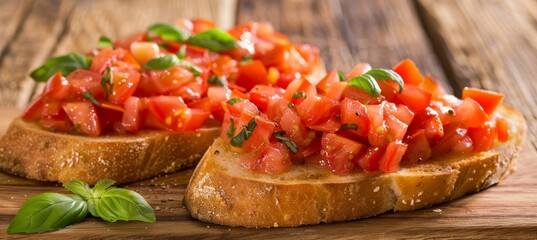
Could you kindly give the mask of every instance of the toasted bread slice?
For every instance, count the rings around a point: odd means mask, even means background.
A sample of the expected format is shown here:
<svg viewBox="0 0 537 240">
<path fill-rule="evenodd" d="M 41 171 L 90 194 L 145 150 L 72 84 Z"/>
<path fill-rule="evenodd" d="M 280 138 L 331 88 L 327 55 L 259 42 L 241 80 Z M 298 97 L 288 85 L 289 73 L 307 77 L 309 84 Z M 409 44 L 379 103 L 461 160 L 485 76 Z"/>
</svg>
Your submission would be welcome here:
<svg viewBox="0 0 537 240">
<path fill-rule="evenodd" d="M 96 137 L 79 136 L 62 133 L 56 133 L 44 130 L 35 123 L 26 122 L 17 117 L 12 123 L 0 141 L 0 170 L 13 174 L 36 180 L 66 182 L 70 180 L 78 179 L 93 184 L 102 179 L 109 178 L 113 179 L 120 183 L 132 182 L 194 166 L 220 133 L 219 123 L 210 123 L 197 131 L 177 133 L 157 130 L 144 130 L 132 135 L 107 135 Z"/>
<path fill-rule="evenodd" d="M 466 194 L 479 191 L 499 182 L 513 170 L 526 127 L 524 119 L 520 113 L 506 106 L 500 106 L 497 112 L 509 121 L 510 139 L 488 151 L 466 155 L 458 155 L 452 154 L 410 167 L 404 167 L 398 172 L 387 174 L 355 173 L 343 176 L 335 175 L 327 170 L 308 166 L 293 166 L 292 171 L 279 175 L 271 175 L 256 173 L 239 166 L 240 153 L 233 152 L 223 140 L 217 139 L 204 156 L 194 172 L 187 189 L 185 204 L 193 217 L 203 221 L 232 226 L 257 227 L 287 227 L 352 220 L 377 215 L 390 210 L 399 211 L 408 211 L 422 208 L 459 198 Z"/>
</svg>

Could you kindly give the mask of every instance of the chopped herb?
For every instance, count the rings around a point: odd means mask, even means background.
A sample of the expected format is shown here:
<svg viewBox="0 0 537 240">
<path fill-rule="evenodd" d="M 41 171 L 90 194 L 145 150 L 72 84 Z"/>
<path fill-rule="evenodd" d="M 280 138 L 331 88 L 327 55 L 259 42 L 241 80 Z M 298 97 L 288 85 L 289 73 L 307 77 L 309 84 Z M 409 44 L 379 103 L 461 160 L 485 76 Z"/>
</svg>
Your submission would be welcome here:
<svg viewBox="0 0 537 240">
<path fill-rule="evenodd" d="M 108 99 L 109 96 L 112 92 L 113 87 L 114 83 L 113 79 L 112 70 L 109 66 L 104 73 L 104 74 L 101 80 L 101 85 L 104 91 L 105 95 L 105 99 Z"/>
<path fill-rule="evenodd" d="M 228 138 L 232 138 L 235 134 L 236 130 L 234 120 L 233 118 L 230 118 L 230 127 L 226 134 L 227 134 Z"/>
<path fill-rule="evenodd" d="M 169 46 L 169 44 L 165 43 L 157 43 L 158 46 L 164 48 L 168 48 Z"/>
<path fill-rule="evenodd" d="M 237 47 L 237 42 L 233 36 L 226 32 L 215 28 L 190 36 L 186 41 L 188 44 L 208 49 L 214 52 L 220 52 L 235 48 Z"/>
<path fill-rule="evenodd" d="M 84 91 L 82 94 L 83 97 L 87 99 L 94 104 L 99 106 L 100 104 L 100 102 L 92 95 L 90 91 Z"/>
<path fill-rule="evenodd" d="M 293 94 L 293 98 L 296 99 L 301 98 L 305 98 L 308 96 L 303 92 L 296 92 Z"/>
<path fill-rule="evenodd" d="M 233 146 L 238 147 L 242 147 L 243 143 L 251 137 L 252 133 L 257 125 L 255 116 L 254 118 L 253 118 L 249 121 L 247 125 L 243 126 L 242 130 L 235 136 L 230 140 L 230 144 Z"/>
<path fill-rule="evenodd" d="M 345 123 L 341 125 L 341 129 L 344 130 L 349 130 L 349 129 L 353 130 L 357 130 L 358 128 L 358 126 L 356 124 L 352 123 Z"/>
<path fill-rule="evenodd" d="M 111 39 L 106 36 L 100 36 L 98 43 L 98 48 L 103 48 L 110 47 L 114 48 L 114 45 Z"/>
<path fill-rule="evenodd" d="M 186 45 L 182 45 L 179 50 L 177 54 L 178 58 L 181 60 L 183 60 L 185 58 L 186 54 Z"/>
<path fill-rule="evenodd" d="M 65 55 L 56 57 L 48 59 L 45 63 L 29 74 L 35 81 L 40 82 L 46 82 L 50 77 L 58 72 L 61 72 L 63 76 L 68 76 L 72 72 L 77 69 L 88 69 L 91 64 L 91 58 L 77 54 L 72 53 Z"/>
<path fill-rule="evenodd" d="M 286 132 L 284 131 L 275 131 L 277 132 L 273 132 L 272 135 L 286 146 L 292 153 L 296 154 L 298 151 L 298 147 L 295 142 L 294 142 L 288 138 L 283 136 Z"/>
<path fill-rule="evenodd" d="M 344 72 L 342 71 L 338 71 L 339 80 L 342 82 L 346 81 L 346 77 Z"/>
<path fill-rule="evenodd" d="M 155 24 L 148 28 L 147 32 L 150 33 L 158 35 L 161 38 L 165 40 L 179 42 L 185 42 L 190 36 L 190 34 L 184 30 L 176 26 L 168 24 Z"/>
<path fill-rule="evenodd" d="M 166 56 L 154 58 L 148 61 L 143 67 L 144 69 L 157 70 L 162 70 L 170 68 L 178 64 L 179 60 L 176 55 L 164 55 Z"/>
<path fill-rule="evenodd" d="M 241 102 L 241 99 L 239 98 L 232 98 L 227 101 L 227 103 L 231 105 L 232 105 L 238 102 Z"/>
<path fill-rule="evenodd" d="M 243 56 L 240 62 L 239 61 L 239 65 L 245 65 L 251 63 L 253 60 L 252 56 Z"/>
<path fill-rule="evenodd" d="M 289 108 L 294 108 L 295 107 L 293 103 L 291 102 L 289 102 L 288 105 Z"/>
<path fill-rule="evenodd" d="M 211 75 L 208 79 L 208 83 L 212 85 L 224 86 L 224 84 L 220 78 L 216 75 Z"/>
</svg>

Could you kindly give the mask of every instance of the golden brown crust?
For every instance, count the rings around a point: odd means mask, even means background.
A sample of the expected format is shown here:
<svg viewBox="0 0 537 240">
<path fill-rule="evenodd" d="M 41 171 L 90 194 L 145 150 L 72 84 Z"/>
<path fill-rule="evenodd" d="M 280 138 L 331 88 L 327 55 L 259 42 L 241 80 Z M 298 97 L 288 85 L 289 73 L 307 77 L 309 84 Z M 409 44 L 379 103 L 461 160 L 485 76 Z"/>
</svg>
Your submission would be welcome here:
<svg viewBox="0 0 537 240">
<path fill-rule="evenodd" d="M 165 131 L 145 130 L 133 135 L 121 135 L 94 137 L 88 137 L 49 132 L 42 129 L 34 123 L 28 123 L 17 117 L 12 123 L 0 141 L 0 170 L 23 177 L 45 181 L 53 181 L 64 182 L 75 179 L 83 180 L 91 184 L 105 178 L 111 178 L 120 183 L 132 182 L 194 166 L 198 161 L 220 131 L 218 127 L 207 127 L 194 132 L 175 133 Z"/>
<path fill-rule="evenodd" d="M 449 155 L 424 164 L 404 168 L 396 173 L 388 174 L 372 174 L 358 173 L 345 176 L 335 176 L 327 171 L 304 166 L 296 166 L 289 172 L 279 176 L 253 173 L 239 166 L 238 161 L 240 154 L 229 150 L 226 144 L 218 139 L 208 150 L 194 172 L 187 189 L 185 204 L 193 217 L 203 221 L 232 226 L 259 227 L 287 227 L 328 222 L 336 222 L 368 217 L 380 214 L 390 210 L 399 211 L 409 211 L 456 199 L 466 194 L 482 190 L 496 183 L 511 172 L 525 133 L 525 122 L 521 114 L 506 106 L 500 106 L 499 113 L 508 119 L 510 127 L 510 140 L 489 151 L 471 155 Z"/>
</svg>

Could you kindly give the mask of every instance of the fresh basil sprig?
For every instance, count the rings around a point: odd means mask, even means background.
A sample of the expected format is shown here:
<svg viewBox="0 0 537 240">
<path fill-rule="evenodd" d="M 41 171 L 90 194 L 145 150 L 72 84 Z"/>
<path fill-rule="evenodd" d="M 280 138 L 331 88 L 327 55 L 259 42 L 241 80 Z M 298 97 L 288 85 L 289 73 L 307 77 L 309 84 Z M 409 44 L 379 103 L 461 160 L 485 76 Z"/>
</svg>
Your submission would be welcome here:
<svg viewBox="0 0 537 240">
<path fill-rule="evenodd" d="M 297 144 L 288 138 L 283 136 L 286 132 L 284 131 L 275 131 L 277 132 L 273 132 L 272 135 L 273 136 L 285 145 L 291 152 L 295 154 L 298 152 L 298 148 Z"/>
<path fill-rule="evenodd" d="M 91 59 L 87 57 L 77 54 L 71 53 L 66 55 L 56 57 L 48 59 L 45 63 L 30 73 L 30 75 L 35 81 L 40 82 L 46 82 L 50 77 L 60 71 L 64 77 L 68 75 L 75 70 L 80 68 L 85 69 L 89 69 L 91 63 Z"/>
<path fill-rule="evenodd" d="M 102 78 L 101 81 L 101 87 L 103 88 L 105 95 L 105 99 L 108 99 L 109 95 L 111 95 L 113 90 L 114 82 L 112 71 L 112 68 L 108 67 L 104 73 Z"/>
<path fill-rule="evenodd" d="M 98 43 L 98 47 L 101 48 L 111 47 L 114 48 L 114 45 L 112 41 L 109 37 L 105 36 L 100 36 Z"/>
<path fill-rule="evenodd" d="M 94 104 L 98 106 L 102 105 L 101 104 L 93 95 L 90 91 L 87 90 L 87 91 L 82 92 L 82 96 L 87 99 Z"/>
<path fill-rule="evenodd" d="M 214 52 L 220 52 L 235 48 L 237 47 L 237 41 L 228 33 L 219 29 L 214 28 L 191 36 L 186 42 L 191 45 L 202 47 Z"/>
<path fill-rule="evenodd" d="M 8 233 L 38 233 L 59 230 L 71 224 L 81 222 L 87 215 L 89 211 L 93 216 L 99 217 L 106 221 L 113 222 L 120 220 L 128 221 L 133 220 L 148 222 L 155 222 L 156 218 L 151 207 L 142 196 L 135 192 L 130 190 L 120 188 L 110 187 L 116 182 L 110 179 L 106 179 L 98 182 L 92 190 L 87 183 L 77 180 L 65 183 L 64 187 L 75 194 L 44 193 L 33 197 L 25 201 L 10 224 L 7 230 Z"/>
<path fill-rule="evenodd" d="M 200 76 L 203 71 L 202 69 L 192 63 L 185 60 L 181 59 L 176 55 L 169 54 L 162 57 L 160 57 L 154 58 L 148 61 L 143 67 L 144 69 L 155 70 L 163 70 L 168 69 L 176 65 L 180 65 L 190 70 L 194 76 Z"/>
<path fill-rule="evenodd" d="M 232 117 L 230 120 L 230 127 L 226 134 L 227 134 L 228 138 L 232 138 L 235 134 L 236 130 L 234 120 Z"/>
<path fill-rule="evenodd" d="M 343 71 L 339 71 L 337 72 L 340 82 L 342 82 L 346 81 L 346 77 L 344 72 Z"/>
<path fill-rule="evenodd" d="M 179 42 L 183 42 L 187 40 L 189 38 L 190 34 L 186 31 L 176 26 L 168 24 L 164 24 L 161 23 L 150 26 L 146 32 L 155 34 L 159 36 L 163 39 L 165 40 Z"/>
<path fill-rule="evenodd" d="M 248 140 L 252 134 L 252 133 L 257 125 L 257 123 L 255 117 L 249 121 L 247 125 L 244 125 L 242 129 L 237 135 L 232 138 L 231 137 L 230 144 L 233 146 L 238 147 L 242 147 L 244 141 Z"/>
<path fill-rule="evenodd" d="M 381 93 L 381 89 L 377 82 L 381 80 L 392 80 L 396 82 L 399 86 L 399 92 L 402 92 L 404 85 L 402 78 L 395 72 L 391 70 L 387 69 L 374 68 L 363 74 L 359 76 L 354 77 L 349 81 L 348 85 L 356 87 L 361 89 L 365 91 L 370 95 L 374 97 L 378 97 Z"/>
</svg>

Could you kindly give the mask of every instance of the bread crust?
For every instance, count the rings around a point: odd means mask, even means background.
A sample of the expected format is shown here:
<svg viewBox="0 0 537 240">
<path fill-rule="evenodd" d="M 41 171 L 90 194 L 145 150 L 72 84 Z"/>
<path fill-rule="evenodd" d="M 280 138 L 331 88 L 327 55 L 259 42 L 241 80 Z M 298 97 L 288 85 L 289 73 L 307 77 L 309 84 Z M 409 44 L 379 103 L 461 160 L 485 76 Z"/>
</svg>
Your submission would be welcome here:
<svg viewBox="0 0 537 240">
<path fill-rule="evenodd" d="M 188 186 L 184 202 L 193 217 L 202 221 L 231 226 L 258 227 L 262 228 L 275 227 L 291 227 L 303 225 L 344 221 L 374 216 L 391 210 L 398 211 L 409 211 L 426 207 L 452 200 L 469 193 L 477 192 L 497 183 L 514 169 L 518 152 L 524 138 L 526 124 L 520 113 L 503 104 L 497 111 L 509 121 L 510 140 L 488 151 L 469 155 L 456 155 L 452 154 L 413 166 L 403 167 L 399 172 L 388 174 L 378 174 L 355 173 L 344 176 L 335 175 L 326 170 L 305 166 L 294 166 L 290 172 L 275 176 L 251 172 L 239 166 L 240 153 L 233 152 L 223 140 L 217 139 L 204 156 L 195 170 Z"/>
<path fill-rule="evenodd" d="M 96 137 L 90 137 L 50 132 L 42 129 L 35 123 L 24 122 L 21 118 L 15 118 L 0 141 L 0 170 L 16 175 L 36 180 L 64 182 L 77 179 L 93 184 L 102 179 L 109 178 L 113 179 L 120 183 L 132 182 L 194 166 L 214 140 L 220 133 L 220 128 L 213 124 L 192 132 L 183 132 L 179 133 L 155 130 L 144 130 L 132 135 L 108 135 Z"/>
</svg>

